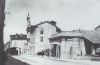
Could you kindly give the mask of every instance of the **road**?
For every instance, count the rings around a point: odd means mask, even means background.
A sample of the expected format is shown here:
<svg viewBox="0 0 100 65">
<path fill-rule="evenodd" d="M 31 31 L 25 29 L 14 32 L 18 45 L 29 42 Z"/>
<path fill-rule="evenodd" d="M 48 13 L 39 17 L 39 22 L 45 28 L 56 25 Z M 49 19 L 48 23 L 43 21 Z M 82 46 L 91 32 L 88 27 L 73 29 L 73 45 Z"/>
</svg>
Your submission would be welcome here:
<svg viewBox="0 0 100 65">
<path fill-rule="evenodd" d="M 67 62 L 63 61 L 59 61 L 53 60 L 46 58 L 34 56 L 28 55 L 22 55 L 20 56 L 13 56 L 14 58 L 19 59 L 19 60 L 30 64 L 31 65 L 92 65 L 90 64 L 84 63 L 74 62 L 70 61 L 72 62 L 68 61 Z"/>
<path fill-rule="evenodd" d="M 21 55 L 19 56 L 11 56 L 13 57 L 8 56 L 8 62 L 7 60 L 6 65 L 96 65 L 100 65 L 100 62 L 93 61 L 85 60 L 77 60 L 75 61 L 76 60 L 71 61 L 73 60 L 69 61 L 64 62 L 66 61 L 59 61 L 53 60 L 46 58 L 36 56 L 30 55 Z M 16 59 L 15 60 L 15 58 L 16 58 Z M 18 60 L 17 61 L 17 59 L 18 59 Z M 27 64 L 27 63 L 28 63 L 29 64 Z"/>
<path fill-rule="evenodd" d="M 30 65 L 24 62 L 22 62 L 16 59 L 9 56 L 8 55 L 8 59 L 5 64 L 6 65 Z"/>
</svg>

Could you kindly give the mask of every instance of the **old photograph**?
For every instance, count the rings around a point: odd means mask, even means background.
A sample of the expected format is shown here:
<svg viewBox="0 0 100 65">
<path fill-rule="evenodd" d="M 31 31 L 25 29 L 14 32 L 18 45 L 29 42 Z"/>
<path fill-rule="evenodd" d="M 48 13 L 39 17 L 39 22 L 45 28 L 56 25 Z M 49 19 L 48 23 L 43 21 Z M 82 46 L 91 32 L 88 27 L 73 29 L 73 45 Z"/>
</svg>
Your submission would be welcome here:
<svg viewBox="0 0 100 65">
<path fill-rule="evenodd" d="M 100 63 L 100 0 L 0 0 L 0 65 L 99 65 Z"/>
</svg>

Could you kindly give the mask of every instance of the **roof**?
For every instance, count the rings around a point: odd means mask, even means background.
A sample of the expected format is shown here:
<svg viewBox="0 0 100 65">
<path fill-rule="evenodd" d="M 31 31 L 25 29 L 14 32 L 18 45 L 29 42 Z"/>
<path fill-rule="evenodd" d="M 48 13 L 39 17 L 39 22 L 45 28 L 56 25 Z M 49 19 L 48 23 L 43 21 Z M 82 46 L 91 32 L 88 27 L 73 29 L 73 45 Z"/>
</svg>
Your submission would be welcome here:
<svg viewBox="0 0 100 65">
<path fill-rule="evenodd" d="M 85 30 L 80 30 L 80 33 L 82 33 L 83 37 L 87 38 L 89 40 L 94 43 L 99 43 L 100 45 L 100 31 L 93 30 L 89 31 Z"/>
<path fill-rule="evenodd" d="M 97 43 L 98 44 L 99 43 L 100 45 L 100 31 L 94 30 L 74 30 L 72 31 L 79 32 L 82 34 L 83 38 L 84 37 L 93 43 Z"/>
<path fill-rule="evenodd" d="M 62 37 L 82 37 L 82 35 L 80 33 L 71 31 L 62 31 L 62 32 L 51 35 L 50 39 L 51 38 Z"/>
<path fill-rule="evenodd" d="M 92 30 L 74 30 L 72 31 L 64 31 L 60 33 L 58 33 L 51 35 L 50 39 L 51 38 L 54 38 L 63 36 L 70 37 L 83 37 L 87 39 L 93 43 L 98 44 L 100 44 L 100 31 Z"/>
<path fill-rule="evenodd" d="M 43 22 L 42 22 L 36 25 L 32 25 L 29 27 L 27 27 L 27 32 L 29 32 L 33 33 L 38 26 L 45 23 L 48 23 L 54 26 L 55 27 L 56 27 L 56 31 L 59 32 L 62 30 L 57 26 L 56 26 L 56 22 L 54 21 L 45 21 Z M 54 23 L 55 23 L 55 24 L 51 24 Z"/>
<path fill-rule="evenodd" d="M 95 29 L 95 30 L 99 28 L 100 28 L 100 25 L 98 25 Z"/>
<path fill-rule="evenodd" d="M 10 39 L 13 40 L 27 40 L 27 35 L 23 34 L 17 34 L 17 33 L 13 35 L 10 35 Z"/>
</svg>

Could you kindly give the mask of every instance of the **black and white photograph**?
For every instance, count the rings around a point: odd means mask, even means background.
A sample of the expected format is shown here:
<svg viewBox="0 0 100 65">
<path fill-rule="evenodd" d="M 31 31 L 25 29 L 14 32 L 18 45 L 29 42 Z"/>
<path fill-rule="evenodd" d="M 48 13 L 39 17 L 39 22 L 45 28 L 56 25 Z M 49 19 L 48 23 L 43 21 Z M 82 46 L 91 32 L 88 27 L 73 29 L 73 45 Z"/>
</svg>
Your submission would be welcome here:
<svg viewBox="0 0 100 65">
<path fill-rule="evenodd" d="M 100 0 L 0 0 L 0 65 L 99 65 L 100 63 Z"/>
</svg>

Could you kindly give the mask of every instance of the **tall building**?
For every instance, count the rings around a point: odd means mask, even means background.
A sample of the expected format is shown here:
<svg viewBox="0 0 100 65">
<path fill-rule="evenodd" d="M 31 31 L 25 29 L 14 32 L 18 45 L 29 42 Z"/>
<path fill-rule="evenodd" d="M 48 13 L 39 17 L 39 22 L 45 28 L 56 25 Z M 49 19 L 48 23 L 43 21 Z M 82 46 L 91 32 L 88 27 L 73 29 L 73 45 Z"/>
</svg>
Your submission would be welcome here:
<svg viewBox="0 0 100 65">
<path fill-rule="evenodd" d="M 46 22 L 42 22 L 38 24 L 34 25 L 29 25 L 27 27 L 27 35 L 28 39 L 29 47 L 31 51 L 29 51 L 34 53 L 32 54 L 38 54 L 36 53 L 41 52 L 45 50 L 50 48 L 50 46 L 49 39 L 48 39 L 51 35 L 52 34 L 62 31 L 61 30 L 60 28 L 56 26 L 56 22 L 54 21 L 44 21 Z M 29 18 L 27 18 L 28 25 L 29 23 L 30 23 L 29 20 Z"/>
</svg>

